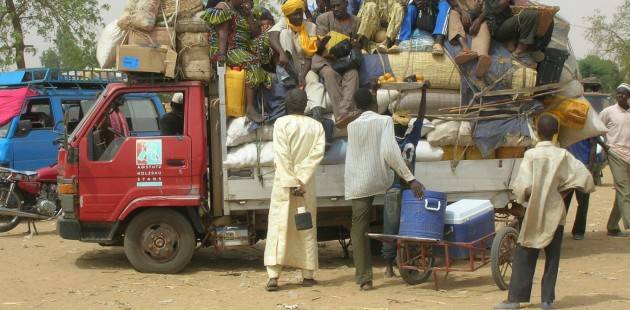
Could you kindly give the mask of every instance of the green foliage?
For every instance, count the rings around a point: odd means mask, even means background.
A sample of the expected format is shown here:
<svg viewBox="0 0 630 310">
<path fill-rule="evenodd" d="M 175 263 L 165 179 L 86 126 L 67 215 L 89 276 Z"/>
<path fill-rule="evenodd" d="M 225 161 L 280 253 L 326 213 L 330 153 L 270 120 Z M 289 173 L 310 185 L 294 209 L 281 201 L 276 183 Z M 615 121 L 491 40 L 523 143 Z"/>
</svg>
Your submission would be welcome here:
<svg viewBox="0 0 630 310">
<path fill-rule="evenodd" d="M 46 40 L 52 40 L 60 29 L 70 29 L 77 46 L 86 47 L 93 43 L 96 32 L 102 25 L 101 10 L 109 10 L 109 5 L 99 5 L 98 0 L 1 0 L 0 5 L 0 68 L 16 65 L 20 67 L 24 66 L 24 53 L 29 43 L 24 40 L 26 34 L 34 34 Z M 53 55 L 49 52 L 46 58 L 50 59 Z"/>
<path fill-rule="evenodd" d="M 62 26 L 57 31 L 56 37 L 52 48 L 45 51 L 40 58 L 42 65 L 45 67 L 59 68 L 67 70 L 71 70 L 91 68 L 96 68 L 99 66 L 96 58 L 96 43 L 92 40 L 88 39 L 88 43 L 81 46 L 77 41 L 72 32 L 64 26 Z"/>
<path fill-rule="evenodd" d="M 619 66 L 614 62 L 610 60 L 603 59 L 595 55 L 590 55 L 585 58 L 578 61 L 579 67 L 583 78 L 594 77 L 598 78 L 602 85 L 602 90 L 605 92 L 612 93 L 623 80 L 622 76 L 619 70 Z"/>
<path fill-rule="evenodd" d="M 607 20 L 606 17 L 599 12 L 589 18 L 591 25 L 587 32 L 587 38 L 595 45 L 597 54 L 601 57 L 606 59 L 610 59 L 617 63 L 621 69 L 621 76 L 623 80 L 630 81 L 630 0 L 624 0 L 624 3 L 617 7 L 616 12 L 611 20 Z"/>
</svg>

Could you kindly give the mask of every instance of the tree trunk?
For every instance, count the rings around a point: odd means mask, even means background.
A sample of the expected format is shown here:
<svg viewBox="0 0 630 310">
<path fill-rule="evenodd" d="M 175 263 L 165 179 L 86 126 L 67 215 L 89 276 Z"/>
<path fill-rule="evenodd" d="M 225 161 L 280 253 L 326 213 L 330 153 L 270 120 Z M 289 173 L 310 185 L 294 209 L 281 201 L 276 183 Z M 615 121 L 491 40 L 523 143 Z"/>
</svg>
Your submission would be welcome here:
<svg viewBox="0 0 630 310">
<path fill-rule="evenodd" d="M 21 23 L 20 18 L 18 14 L 13 0 L 5 0 L 5 3 L 10 16 L 13 29 L 14 38 L 15 40 L 13 48 L 15 49 L 15 62 L 18 69 L 22 69 L 26 68 L 25 57 L 25 51 L 24 34 Z"/>
</svg>

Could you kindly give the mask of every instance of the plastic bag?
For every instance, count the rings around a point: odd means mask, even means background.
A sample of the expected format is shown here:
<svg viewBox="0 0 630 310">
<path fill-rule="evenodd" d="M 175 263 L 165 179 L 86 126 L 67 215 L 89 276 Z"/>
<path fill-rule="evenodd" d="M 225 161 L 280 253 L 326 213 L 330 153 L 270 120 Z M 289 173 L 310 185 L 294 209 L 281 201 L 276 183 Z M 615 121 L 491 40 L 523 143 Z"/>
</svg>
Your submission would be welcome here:
<svg viewBox="0 0 630 310">
<path fill-rule="evenodd" d="M 226 160 L 224 162 L 224 166 L 229 169 L 240 168 L 248 168 L 260 166 L 273 166 L 274 161 L 273 142 L 266 142 L 261 144 L 251 143 L 229 150 Z M 258 151 L 260 146 L 260 152 Z"/>
<path fill-rule="evenodd" d="M 444 155 L 444 151 L 441 147 L 437 147 L 431 146 L 431 144 L 424 140 L 420 140 L 416 148 L 416 162 L 428 162 L 441 161 Z"/>
<path fill-rule="evenodd" d="M 122 30 L 135 29 L 147 32 L 151 32 L 155 25 L 158 12 L 159 12 L 161 1 L 159 0 L 129 0 L 125 9 L 122 15 L 118 21 L 118 25 Z"/>
<path fill-rule="evenodd" d="M 101 68 L 109 68 L 115 65 L 116 59 L 116 49 L 122 42 L 125 36 L 125 34 L 118 25 L 118 21 L 113 21 L 104 28 L 98 40 L 97 45 L 97 59 Z"/>
<path fill-rule="evenodd" d="M 582 129 L 572 129 L 567 127 L 561 126 L 560 131 L 559 138 L 559 142 L 562 147 L 567 147 L 577 142 L 590 138 L 598 136 L 605 134 L 608 130 L 604 123 L 600 119 L 598 113 L 591 107 L 588 112 L 584 126 Z M 586 100 L 583 96 L 579 100 Z"/>
<path fill-rule="evenodd" d="M 273 138 L 273 125 L 266 125 L 254 130 L 250 130 L 250 125 L 246 117 L 240 117 L 232 120 L 229 124 L 227 129 L 226 146 L 231 147 L 237 146 L 248 143 L 254 142 L 258 139 L 262 141 L 271 141 Z"/>
<path fill-rule="evenodd" d="M 453 145 L 466 146 L 472 144 L 472 131 L 470 122 L 448 121 L 436 120 L 432 122 L 435 126 L 435 129 L 427 134 L 427 141 L 433 146 L 455 146 Z"/>
<path fill-rule="evenodd" d="M 574 99 L 557 96 L 551 96 L 544 100 L 545 107 L 547 107 L 546 112 L 553 115 L 557 118 L 561 125 L 573 129 L 581 129 L 584 127 L 590 106 L 589 102 L 584 99 Z"/>
</svg>

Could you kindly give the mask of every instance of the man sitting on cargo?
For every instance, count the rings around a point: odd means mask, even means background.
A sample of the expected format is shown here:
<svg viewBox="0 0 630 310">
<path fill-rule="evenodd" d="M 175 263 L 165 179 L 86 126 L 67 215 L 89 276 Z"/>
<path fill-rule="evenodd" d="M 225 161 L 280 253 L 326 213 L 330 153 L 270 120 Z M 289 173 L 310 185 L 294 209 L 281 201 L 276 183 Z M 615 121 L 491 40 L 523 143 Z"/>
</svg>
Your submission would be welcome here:
<svg viewBox="0 0 630 310">
<path fill-rule="evenodd" d="M 537 62 L 541 62 L 545 57 L 543 51 L 551 41 L 554 26 L 552 23 L 545 34 L 541 37 L 536 34 L 539 21 L 539 13 L 535 10 L 524 10 L 518 14 L 514 15 L 510 6 L 514 4 L 514 0 L 484 0 L 484 15 L 493 38 L 501 42 L 507 43 L 514 57 L 520 58 L 529 52 L 532 59 Z M 513 46 L 515 41 L 517 41 L 516 46 Z"/>
<path fill-rule="evenodd" d="M 456 40 L 461 45 L 462 50 L 454 59 L 456 64 L 461 65 L 471 61 L 478 60 L 475 72 L 476 78 L 483 78 L 486 74 L 491 65 L 491 59 L 489 52 L 491 41 L 491 37 L 489 29 L 483 13 L 483 0 L 448 0 L 452 8 L 449 17 L 449 21 L 448 40 L 452 42 Z M 469 33 L 472 37 L 472 47 L 469 46 L 467 36 Z"/>
<path fill-rule="evenodd" d="M 358 115 L 353 103 L 352 98 L 353 94 L 359 87 L 359 73 L 357 69 L 350 69 L 342 73 L 339 73 L 333 69 L 332 63 L 334 58 L 317 54 L 313 56 L 311 69 L 322 77 L 324 81 L 325 88 L 332 102 L 336 126 L 340 128 L 345 128 L 349 122 L 355 119 Z M 323 37 L 328 36 L 332 32 L 340 33 L 348 37 L 352 40 L 356 40 L 358 25 L 358 19 L 354 16 L 347 14 L 347 0 L 331 0 L 331 5 L 332 11 L 320 15 L 317 20 L 317 35 Z"/>
<path fill-rule="evenodd" d="M 546 261 L 542 280 L 541 309 L 550 309 L 555 299 L 555 288 L 558 272 L 562 239 L 566 212 L 562 195 L 566 191 L 574 189 L 587 193 L 593 192 L 595 188 L 592 176 L 585 166 L 567 151 L 555 145 L 553 141 L 557 141 L 559 122 L 551 114 L 544 114 L 538 119 L 537 126 L 538 135 L 541 140 L 535 147 L 526 152 L 513 185 L 513 191 L 519 204 L 528 203 L 518 239 L 518 244 L 513 253 L 512 275 L 509 288 L 508 299 L 497 305 L 494 309 L 518 309 L 521 303 L 530 302 L 532 283 L 540 250 L 544 248 Z"/>
<path fill-rule="evenodd" d="M 407 166 L 395 138 L 394 129 L 394 124 L 391 117 L 376 113 L 377 106 L 374 97 L 368 89 L 359 89 L 353 97 L 361 113 L 360 117 L 355 120 L 348 125 L 348 143 L 347 147 L 344 178 L 345 182 L 345 199 L 352 201 L 352 220 L 351 237 L 354 250 L 353 258 L 356 270 L 355 275 L 356 283 L 360 285 L 360 290 L 364 291 L 373 289 L 373 280 L 370 241 L 366 234 L 369 230 L 372 212 L 372 204 L 375 196 L 385 194 L 392 185 L 396 174 L 406 182 L 417 197 L 423 197 L 424 186 L 416 180 L 414 175 Z"/>
<path fill-rule="evenodd" d="M 267 269 L 269 280 L 266 286 L 267 291 L 278 291 L 278 279 L 284 267 L 289 267 L 301 269 L 303 278 L 302 286 L 308 287 L 318 284 L 314 279 L 314 271 L 318 269 L 318 254 L 316 216 L 317 212 L 315 185 L 315 172 L 324 156 L 325 140 L 323 127 L 320 123 L 303 115 L 307 102 L 307 96 L 303 90 L 293 89 L 288 92 L 286 98 L 286 104 L 288 115 L 280 118 L 274 124 L 273 141 L 275 172 L 269 210 L 268 226 L 264 259 L 264 263 Z M 312 228 L 298 231 L 295 219 L 296 214 L 309 212 L 311 216 Z"/>
<path fill-rule="evenodd" d="M 404 14 L 404 4 L 405 0 L 365 0 L 362 5 L 360 10 L 357 16 L 360 20 L 360 25 L 357 33 L 366 44 L 368 40 L 374 40 L 377 33 L 382 28 L 386 28 L 386 41 L 379 45 L 379 51 L 383 53 L 388 52 L 394 45 L 399 34 Z M 391 52 L 397 52 L 397 49 L 392 49 Z"/>
<path fill-rule="evenodd" d="M 170 136 L 181 135 L 183 134 L 184 120 L 184 107 L 183 100 L 184 98 L 182 93 L 175 93 L 172 98 L 170 105 L 172 110 L 161 117 L 159 121 L 160 133 L 161 136 Z"/>
<path fill-rule="evenodd" d="M 288 0 L 280 7 L 285 17 L 285 18 L 275 25 L 269 30 L 271 46 L 278 56 L 278 64 L 286 68 L 291 67 L 297 75 L 299 88 L 305 90 L 308 96 L 308 102 L 305 113 L 312 114 L 315 119 L 321 120 L 326 109 L 325 102 L 325 90 L 324 85 L 319 82 L 319 76 L 311 70 L 312 57 L 316 54 L 317 48 L 316 25 L 304 19 L 304 13 L 306 10 L 303 0 Z"/>
</svg>

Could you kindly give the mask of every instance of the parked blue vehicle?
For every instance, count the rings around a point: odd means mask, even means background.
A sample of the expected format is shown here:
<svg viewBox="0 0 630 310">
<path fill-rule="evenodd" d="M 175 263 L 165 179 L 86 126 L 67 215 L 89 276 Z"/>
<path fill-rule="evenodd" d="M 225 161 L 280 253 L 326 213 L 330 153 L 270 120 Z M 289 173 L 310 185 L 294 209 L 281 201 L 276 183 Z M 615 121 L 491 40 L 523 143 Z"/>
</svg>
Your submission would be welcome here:
<svg viewBox="0 0 630 310">
<path fill-rule="evenodd" d="M 64 131 L 66 123 L 70 132 L 91 108 L 99 94 L 109 82 L 122 82 L 125 77 L 119 72 L 82 70 L 78 71 L 65 71 L 46 68 L 42 69 L 29 69 L 11 72 L 0 72 L 0 166 L 23 171 L 35 171 L 40 168 L 56 163 L 58 147 L 55 142 Z M 121 111 L 127 116 L 127 120 L 138 119 L 146 119 L 140 124 L 130 124 L 129 128 L 144 127 L 145 132 L 152 131 L 159 135 L 158 118 L 166 113 L 160 99 L 156 94 L 137 94 L 125 100 L 143 101 L 148 105 L 152 105 L 155 109 L 130 110 L 126 104 L 121 107 Z M 140 112 L 147 114 L 139 118 L 135 114 Z M 66 115 L 68 120 L 64 122 Z"/>
</svg>

